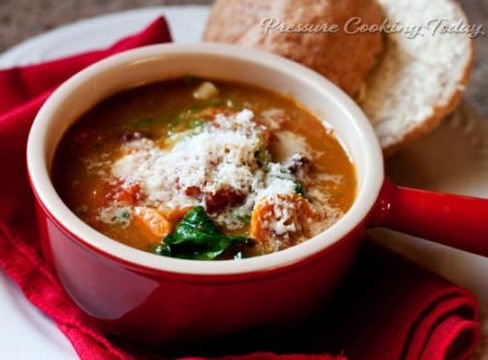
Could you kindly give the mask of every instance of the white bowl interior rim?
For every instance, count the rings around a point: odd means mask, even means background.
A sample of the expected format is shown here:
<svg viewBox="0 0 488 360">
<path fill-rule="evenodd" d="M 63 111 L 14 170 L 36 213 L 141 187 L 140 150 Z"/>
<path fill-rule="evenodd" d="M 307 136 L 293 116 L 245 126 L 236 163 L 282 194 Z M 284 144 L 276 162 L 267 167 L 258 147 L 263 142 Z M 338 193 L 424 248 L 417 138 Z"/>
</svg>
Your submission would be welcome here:
<svg viewBox="0 0 488 360">
<path fill-rule="evenodd" d="M 345 236 L 366 218 L 377 199 L 384 177 L 382 152 L 374 131 L 366 117 L 353 100 L 328 80 L 308 68 L 286 59 L 262 51 L 229 45 L 213 44 L 165 44 L 150 46 L 128 51 L 103 60 L 78 73 L 58 88 L 45 103 L 36 117 L 29 135 L 27 150 L 27 163 L 32 184 L 38 197 L 48 212 L 78 238 L 99 250 L 127 262 L 151 269 L 183 274 L 206 275 L 221 275 L 247 273 L 268 270 L 294 263 L 320 252 Z M 64 203 L 58 195 L 50 179 L 50 162 L 58 141 L 65 129 L 61 130 L 52 124 L 59 108 L 71 100 L 78 89 L 100 76 L 121 66 L 140 66 L 149 61 L 163 61 L 178 67 L 178 59 L 186 57 L 194 59 L 207 59 L 218 68 L 228 68 L 222 65 L 229 61 L 262 74 L 272 73 L 270 81 L 277 81 L 278 86 L 291 83 L 291 93 L 295 85 L 311 92 L 317 100 L 327 103 L 327 108 L 319 104 L 319 108 L 308 108 L 313 112 L 336 112 L 344 115 L 343 133 L 338 136 L 355 163 L 358 179 L 357 196 L 351 209 L 333 226 L 309 240 L 285 250 L 262 256 L 239 260 L 207 261 L 186 260 L 159 256 L 135 249 L 111 239 L 90 227 L 77 217 Z M 246 76 L 252 77 L 251 73 L 241 74 L 238 69 L 228 70 L 235 73 L 226 75 L 228 79 L 248 83 Z M 120 69 L 115 81 L 123 82 Z M 91 84 L 94 94 L 98 90 L 95 82 Z M 184 69 L 184 73 L 196 75 L 192 70 Z M 69 119 L 66 128 L 76 119 Z M 168 75 L 157 74 L 163 79 Z M 284 89 L 274 89 L 282 93 Z"/>
</svg>

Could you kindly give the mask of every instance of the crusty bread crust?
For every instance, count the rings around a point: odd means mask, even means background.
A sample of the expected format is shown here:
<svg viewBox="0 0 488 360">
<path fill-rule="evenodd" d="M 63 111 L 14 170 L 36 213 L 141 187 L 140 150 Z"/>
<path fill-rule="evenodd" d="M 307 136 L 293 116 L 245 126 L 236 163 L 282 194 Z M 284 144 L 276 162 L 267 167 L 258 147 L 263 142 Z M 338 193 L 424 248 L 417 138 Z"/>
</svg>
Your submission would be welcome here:
<svg viewBox="0 0 488 360">
<path fill-rule="evenodd" d="M 226 42 L 259 48 L 293 59 L 317 71 L 335 83 L 350 95 L 361 97 L 361 82 L 366 90 L 365 99 L 371 99 L 368 93 L 371 75 L 375 74 L 377 84 L 386 84 L 385 88 L 395 92 L 394 85 L 381 79 L 388 78 L 388 74 L 382 73 L 382 64 L 389 54 L 388 45 L 391 40 L 387 36 L 353 36 L 339 33 L 335 34 L 309 34 L 297 33 L 293 34 L 272 32 L 266 37 L 260 23 L 264 17 L 276 16 L 286 23 L 337 23 L 342 27 L 346 18 L 360 15 L 365 23 L 380 24 L 384 16 L 376 1 L 354 0 L 272 0 L 268 1 L 250 0 L 217 0 L 212 9 L 204 36 L 205 41 Z M 398 94 L 403 91 L 410 97 L 424 95 L 424 102 L 419 105 L 423 109 L 394 107 L 400 112 L 419 110 L 420 116 L 409 119 L 407 123 L 398 116 L 384 113 L 385 105 L 382 110 L 373 105 L 369 110 L 369 115 L 380 139 L 385 154 L 389 156 L 414 140 L 429 132 L 441 123 L 443 119 L 457 107 L 469 82 L 474 62 L 474 41 L 466 35 L 464 41 L 469 41 L 468 51 L 462 59 L 463 67 L 453 65 L 452 84 L 443 88 L 449 92 L 437 95 L 437 103 L 422 93 L 416 94 L 416 90 L 404 86 Z M 412 19 L 407 12 L 409 3 L 392 0 L 377 0 L 387 11 L 390 6 L 404 8 L 406 12 L 397 14 L 398 18 Z M 443 0 L 446 5 L 455 5 L 455 17 L 463 18 L 467 24 L 467 19 L 460 5 L 454 0 Z M 375 103 L 389 104 L 389 92 L 376 91 Z M 428 0 L 424 0 L 426 12 L 440 5 Z M 378 121 L 385 123 L 388 118 L 388 128 L 377 129 Z M 360 105 L 364 107 L 365 101 L 359 100 Z M 423 74 L 418 74 L 421 82 Z M 384 47 L 382 40 L 386 42 Z"/>
<path fill-rule="evenodd" d="M 382 49 L 382 37 L 380 33 L 347 34 L 344 30 L 344 25 L 350 18 L 361 17 L 364 24 L 381 24 L 383 17 L 381 9 L 376 2 L 360 0 L 300 0 L 271 0 L 267 1 L 247 0 L 217 0 L 211 11 L 204 34 L 204 41 L 232 43 L 257 48 L 278 54 L 303 64 L 319 72 L 352 96 L 356 93 L 367 74 L 374 65 L 377 57 Z M 272 29 L 266 34 L 262 25 L 263 19 L 274 17 L 281 20 L 283 24 L 312 24 L 316 25 L 329 24 L 338 24 L 338 33 L 322 32 L 282 32 Z"/>
<path fill-rule="evenodd" d="M 434 113 L 431 117 L 427 118 L 418 126 L 414 128 L 393 144 L 383 147 L 384 156 L 390 156 L 415 140 L 430 132 L 442 123 L 443 120 L 457 108 L 463 97 L 465 88 L 469 85 L 475 60 L 475 46 L 474 41 L 470 39 L 470 45 L 469 60 L 458 80 L 457 85 L 450 98 L 446 103 L 435 106 Z M 461 6 L 454 0 L 447 0 L 457 7 L 465 22 L 468 23 L 468 20 Z"/>
</svg>

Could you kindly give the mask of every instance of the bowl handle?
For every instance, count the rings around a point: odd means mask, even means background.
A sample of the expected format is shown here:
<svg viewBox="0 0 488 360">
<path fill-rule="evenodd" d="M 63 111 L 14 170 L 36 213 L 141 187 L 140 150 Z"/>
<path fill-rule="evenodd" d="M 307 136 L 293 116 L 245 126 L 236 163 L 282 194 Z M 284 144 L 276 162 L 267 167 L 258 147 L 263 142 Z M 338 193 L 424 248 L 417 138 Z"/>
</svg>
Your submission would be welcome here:
<svg viewBox="0 0 488 360">
<path fill-rule="evenodd" d="M 390 180 L 386 178 L 370 222 L 369 227 L 380 226 L 406 233 L 470 252 L 488 257 L 488 199 L 463 196 L 413 189 L 396 186 Z"/>
</svg>

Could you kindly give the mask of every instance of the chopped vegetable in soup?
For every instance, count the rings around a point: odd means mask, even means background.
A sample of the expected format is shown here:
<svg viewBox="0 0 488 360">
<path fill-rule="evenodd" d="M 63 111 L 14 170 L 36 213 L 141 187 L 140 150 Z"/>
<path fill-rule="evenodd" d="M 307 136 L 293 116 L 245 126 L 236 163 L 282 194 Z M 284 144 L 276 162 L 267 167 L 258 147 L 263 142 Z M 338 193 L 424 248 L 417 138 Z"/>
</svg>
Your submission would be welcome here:
<svg viewBox="0 0 488 360">
<path fill-rule="evenodd" d="M 289 99 L 264 89 L 230 82 L 200 80 L 192 77 L 142 86 L 110 97 L 82 116 L 65 134 L 55 156 L 52 174 L 56 189 L 69 207 L 85 222 L 105 235 L 130 246 L 164 256 L 202 260 L 241 258 L 275 252 L 303 242 L 330 227 L 351 207 L 355 197 L 356 179 L 353 165 L 332 132 L 306 110 Z"/>
</svg>

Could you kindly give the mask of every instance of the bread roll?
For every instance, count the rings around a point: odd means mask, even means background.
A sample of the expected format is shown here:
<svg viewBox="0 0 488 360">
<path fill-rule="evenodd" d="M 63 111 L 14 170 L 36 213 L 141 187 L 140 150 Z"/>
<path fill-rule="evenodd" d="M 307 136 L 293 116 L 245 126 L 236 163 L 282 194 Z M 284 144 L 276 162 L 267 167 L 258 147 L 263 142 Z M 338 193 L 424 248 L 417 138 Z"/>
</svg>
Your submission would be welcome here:
<svg viewBox="0 0 488 360">
<path fill-rule="evenodd" d="M 233 43 L 267 50 L 299 62 L 319 72 L 354 97 L 363 109 L 374 127 L 384 151 L 388 155 L 437 126 L 457 106 L 469 81 L 474 59 L 474 47 L 472 38 L 464 31 L 442 33 L 441 26 L 454 25 L 453 29 L 460 29 L 458 25 L 468 25 L 467 19 L 460 6 L 453 0 L 289 0 L 217 0 L 212 8 L 204 35 L 206 41 Z M 290 33 L 271 30 L 266 34 L 262 22 L 268 17 L 276 17 L 284 24 L 336 24 L 343 30 L 336 33 Z M 361 23 L 369 25 L 380 24 L 386 19 L 388 23 L 406 26 L 410 30 L 366 33 L 351 35 L 344 31 L 347 21 L 355 17 L 361 17 Z M 420 28 L 418 35 L 413 37 L 415 27 Z"/>
<path fill-rule="evenodd" d="M 385 153 L 389 155 L 406 144 L 431 130 L 457 106 L 469 81 L 474 57 L 473 40 L 465 33 L 440 33 L 440 29 L 436 31 L 436 19 L 448 19 L 445 25 L 450 24 L 457 25 L 461 23 L 468 24 L 465 16 L 459 5 L 451 0 L 378 0 L 390 22 L 404 24 L 421 26 L 423 35 L 410 38 L 408 32 L 403 32 L 386 34 L 385 49 L 378 64 L 368 77 L 361 92 L 359 102 L 374 127 Z"/>
<path fill-rule="evenodd" d="M 380 33 L 367 33 L 352 35 L 346 33 L 344 24 L 351 18 L 360 17 L 364 24 L 380 24 L 383 18 L 380 8 L 375 2 L 362 0 L 273 0 L 264 1 L 253 0 L 217 0 L 213 5 L 204 34 L 204 41 L 232 43 L 262 49 L 278 54 L 301 63 L 319 72 L 352 96 L 357 92 L 366 75 L 370 70 L 382 48 L 382 37 Z M 328 31 L 314 32 L 280 32 L 277 27 L 269 29 L 267 33 L 265 19 L 276 18 L 284 25 L 337 25 L 339 32 L 333 33 Z"/>
</svg>

